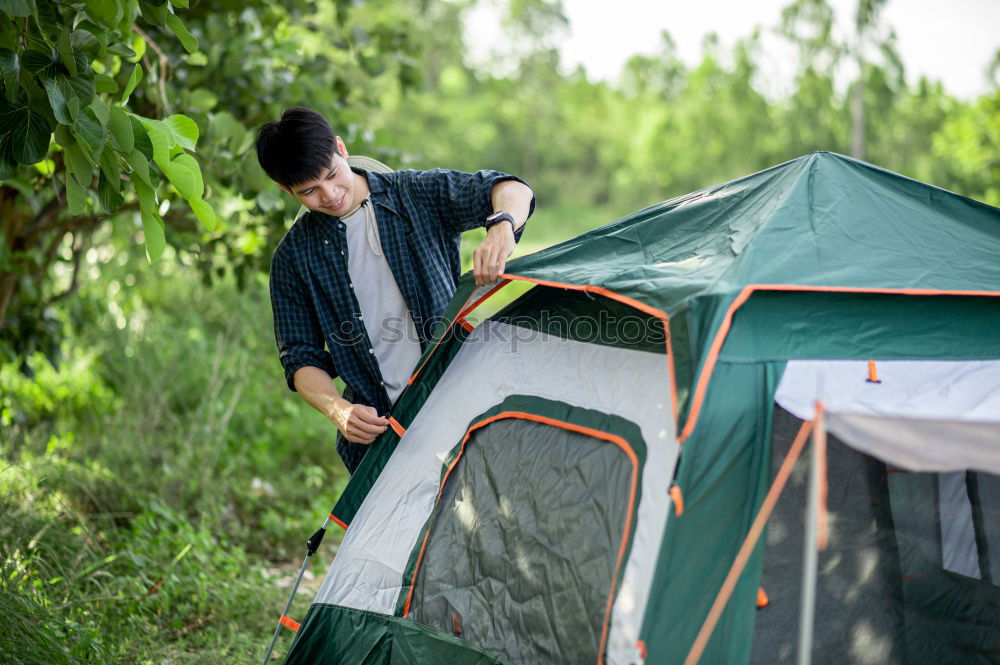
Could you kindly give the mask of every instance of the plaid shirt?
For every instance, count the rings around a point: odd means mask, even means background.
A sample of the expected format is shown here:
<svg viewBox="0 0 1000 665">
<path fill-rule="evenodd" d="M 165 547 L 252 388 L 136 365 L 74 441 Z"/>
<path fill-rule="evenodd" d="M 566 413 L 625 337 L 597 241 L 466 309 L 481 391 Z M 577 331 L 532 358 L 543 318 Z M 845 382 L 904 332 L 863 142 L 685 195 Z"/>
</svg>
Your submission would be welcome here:
<svg viewBox="0 0 1000 665">
<path fill-rule="evenodd" d="M 391 407 L 348 273 L 346 226 L 336 217 L 309 210 L 292 225 L 273 254 L 270 275 L 270 288 L 276 340 L 288 387 L 294 391 L 293 374 L 302 367 L 315 366 L 343 379 L 348 388 L 344 399 L 374 407 L 384 416 Z M 519 178 L 494 171 L 480 171 L 473 174 L 441 169 L 379 173 L 356 170 L 367 178 L 383 252 L 410 312 L 424 351 L 436 324 L 456 290 L 461 268 L 460 233 L 485 225 L 485 218 L 493 212 L 491 190 L 497 182 Z M 339 434 L 336 447 L 352 473 L 368 446 L 349 443 Z M 523 227 L 514 236 L 519 240 Z"/>
</svg>

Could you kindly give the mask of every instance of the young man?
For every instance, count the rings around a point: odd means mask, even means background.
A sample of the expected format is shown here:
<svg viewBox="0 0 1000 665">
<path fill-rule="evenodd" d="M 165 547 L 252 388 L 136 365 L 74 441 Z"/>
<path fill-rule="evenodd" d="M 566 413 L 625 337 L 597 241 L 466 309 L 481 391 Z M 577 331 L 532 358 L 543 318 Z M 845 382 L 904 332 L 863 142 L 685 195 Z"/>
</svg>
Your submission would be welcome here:
<svg viewBox="0 0 1000 665">
<path fill-rule="evenodd" d="M 272 258 L 270 285 L 276 340 L 287 383 L 338 428 L 337 449 L 352 474 L 371 443 L 389 425 L 386 416 L 402 390 L 456 288 L 460 272 L 460 233 L 478 227 L 487 227 L 487 237 L 473 254 L 476 284 L 489 284 L 500 274 L 535 205 L 530 187 L 514 176 L 486 170 L 471 174 L 441 169 L 379 173 L 350 168 L 346 146 L 320 114 L 306 108 L 290 108 L 278 120 L 261 126 L 256 145 L 258 160 L 268 176 L 307 207 L 280 242 Z M 341 397 L 332 380 L 339 374 L 347 388 Z"/>
</svg>

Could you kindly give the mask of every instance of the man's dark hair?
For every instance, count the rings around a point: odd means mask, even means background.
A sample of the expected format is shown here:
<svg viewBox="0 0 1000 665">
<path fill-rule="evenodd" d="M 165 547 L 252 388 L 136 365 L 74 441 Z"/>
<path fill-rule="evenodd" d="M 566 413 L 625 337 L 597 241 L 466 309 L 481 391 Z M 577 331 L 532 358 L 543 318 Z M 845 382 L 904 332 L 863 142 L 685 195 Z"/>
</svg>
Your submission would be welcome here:
<svg viewBox="0 0 1000 665">
<path fill-rule="evenodd" d="M 315 111 L 301 106 L 286 109 L 278 120 L 267 123 L 260 127 L 256 143 L 258 161 L 267 175 L 276 182 L 288 188 L 319 177 L 329 168 L 336 149 L 335 136 L 332 129 L 324 117 Z"/>
</svg>

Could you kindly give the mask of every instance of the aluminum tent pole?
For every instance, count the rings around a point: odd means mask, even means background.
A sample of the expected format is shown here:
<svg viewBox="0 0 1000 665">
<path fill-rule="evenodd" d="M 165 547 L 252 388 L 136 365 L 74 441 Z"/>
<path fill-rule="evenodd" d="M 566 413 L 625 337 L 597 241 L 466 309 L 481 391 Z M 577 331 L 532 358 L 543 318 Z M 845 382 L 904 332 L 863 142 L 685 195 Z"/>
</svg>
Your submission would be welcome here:
<svg viewBox="0 0 1000 665">
<path fill-rule="evenodd" d="M 805 518 L 805 533 L 803 547 L 803 567 L 800 596 L 800 611 L 798 633 L 797 665 L 810 665 L 814 630 L 816 589 L 819 545 L 819 530 L 821 495 L 825 461 L 825 427 L 822 403 L 817 403 L 812 449 L 810 455 L 807 504 Z"/>
<path fill-rule="evenodd" d="M 317 550 L 331 521 L 330 515 L 328 516 L 319 530 L 314 533 L 308 540 L 306 544 L 307 548 L 307 552 L 299 571 L 289 596 L 283 610 L 269 645 L 263 661 L 263 665 L 268 665 L 282 627 L 284 625 L 283 620 L 287 617 L 293 601 L 312 556 Z"/>
</svg>

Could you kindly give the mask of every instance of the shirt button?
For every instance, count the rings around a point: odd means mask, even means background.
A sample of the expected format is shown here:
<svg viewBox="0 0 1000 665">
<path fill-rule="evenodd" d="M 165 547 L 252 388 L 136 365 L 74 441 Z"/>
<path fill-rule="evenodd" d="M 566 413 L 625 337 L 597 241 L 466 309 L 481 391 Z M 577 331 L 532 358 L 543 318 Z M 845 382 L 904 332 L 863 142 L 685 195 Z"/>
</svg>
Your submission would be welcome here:
<svg viewBox="0 0 1000 665">
<path fill-rule="evenodd" d="M 342 256 L 346 253 L 342 250 L 340 250 L 340 253 Z"/>
<path fill-rule="evenodd" d="M 385 385 L 384 381 L 380 381 L 380 385 L 383 386 Z"/>
<path fill-rule="evenodd" d="M 361 320 L 363 320 L 363 315 L 358 315 L 358 319 Z"/>
<path fill-rule="evenodd" d="M 374 354 L 374 350 L 371 348 L 368 350 L 369 354 Z"/>
<path fill-rule="evenodd" d="M 324 239 L 324 244 L 329 245 L 329 241 L 328 239 Z"/>
<path fill-rule="evenodd" d="M 353 289 L 353 283 L 349 283 L 349 288 Z"/>
</svg>

